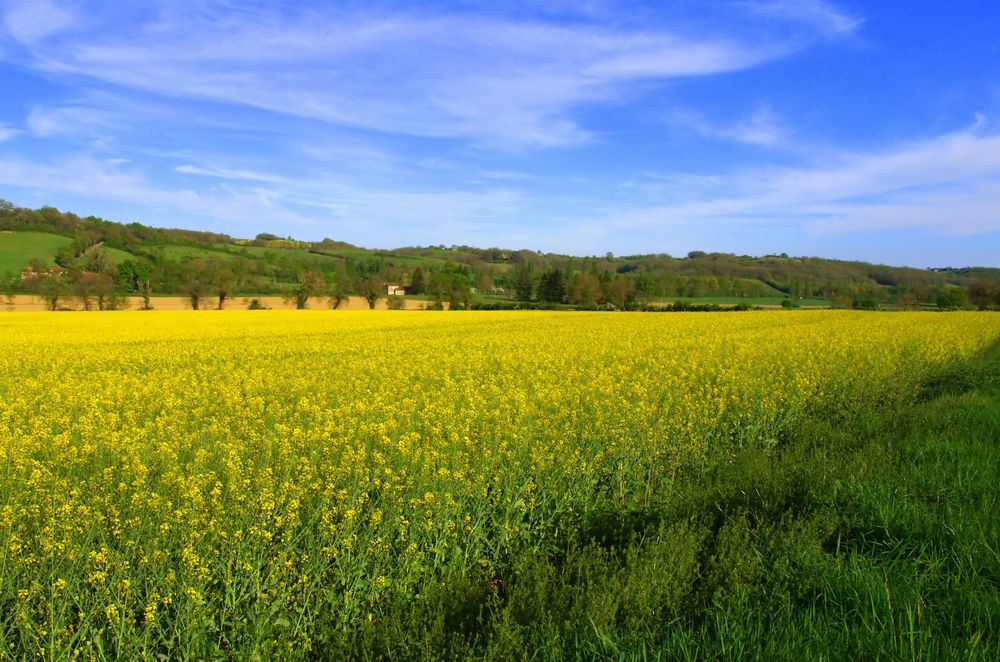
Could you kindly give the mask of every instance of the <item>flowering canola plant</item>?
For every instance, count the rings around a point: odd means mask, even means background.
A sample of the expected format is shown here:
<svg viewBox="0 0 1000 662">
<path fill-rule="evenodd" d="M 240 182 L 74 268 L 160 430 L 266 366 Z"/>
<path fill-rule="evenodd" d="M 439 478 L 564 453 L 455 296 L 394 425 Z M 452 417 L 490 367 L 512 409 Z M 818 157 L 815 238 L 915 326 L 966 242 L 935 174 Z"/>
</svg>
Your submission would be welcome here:
<svg viewBox="0 0 1000 662">
<path fill-rule="evenodd" d="M 672 473 L 717 454 L 769 451 L 798 417 L 912 398 L 918 381 L 936 366 L 968 357 L 1000 337 L 1000 316 L 971 313 L 873 314 L 833 311 L 684 314 L 266 311 L 0 315 L 0 657 L 45 656 L 198 657 L 251 648 L 265 657 L 306 655 L 334 633 L 316 622 L 348 629 L 378 619 L 386 604 L 419 599 L 422 589 L 450 570 L 481 572 L 527 546 L 545 550 L 554 537 L 599 505 L 625 507 L 668 485 Z"/>
</svg>

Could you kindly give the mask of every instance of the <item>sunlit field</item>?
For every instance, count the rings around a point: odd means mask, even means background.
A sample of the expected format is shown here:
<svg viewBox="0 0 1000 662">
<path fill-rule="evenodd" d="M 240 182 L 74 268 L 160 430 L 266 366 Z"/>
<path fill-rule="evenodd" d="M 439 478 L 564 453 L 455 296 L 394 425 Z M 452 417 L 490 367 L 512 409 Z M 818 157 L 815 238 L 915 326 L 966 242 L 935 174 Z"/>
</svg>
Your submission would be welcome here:
<svg viewBox="0 0 1000 662">
<path fill-rule="evenodd" d="M 597 511 L 634 509 L 662 497 L 681 476 L 738 455 L 775 453 L 789 430 L 806 417 L 848 421 L 856 411 L 910 404 L 928 375 L 975 355 L 1000 337 L 1000 316 L 974 313 L 871 314 L 837 311 L 668 314 L 272 311 L 29 313 L 0 316 L 0 656 L 88 657 L 308 657 L 342 649 L 391 614 L 418 608 L 458 576 L 487 600 L 503 601 L 510 562 L 527 551 L 545 556 Z"/>
</svg>

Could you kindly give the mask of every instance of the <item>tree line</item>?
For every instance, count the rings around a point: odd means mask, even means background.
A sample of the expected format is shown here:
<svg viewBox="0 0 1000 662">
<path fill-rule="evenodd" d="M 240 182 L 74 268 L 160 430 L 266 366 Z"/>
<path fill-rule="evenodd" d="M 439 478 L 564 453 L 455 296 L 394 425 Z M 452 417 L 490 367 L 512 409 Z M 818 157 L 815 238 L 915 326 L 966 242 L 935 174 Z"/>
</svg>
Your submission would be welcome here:
<svg viewBox="0 0 1000 662">
<path fill-rule="evenodd" d="M 363 249 L 330 239 L 310 243 L 263 232 L 251 240 L 237 240 L 225 234 L 117 223 L 90 216 L 85 218 L 50 207 L 24 209 L 0 199 L 0 231 L 43 232 L 69 237 L 70 242 L 55 253 L 55 265 L 65 271 L 59 279 L 4 277 L 4 293 L 31 292 L 50 300 L 76 295 L 85 307 L 114 308 L 124 295 L 142 296 L 147 305 L 153 293 L 188 296 L 192 307 L 224 307 L 233 296 L 281 295 L 298 306 L 317 296 L 331 297 L 334 303 L 348 296 L 384 296 L 387 283 L 404 287 L 407 295 L 426 298 L 430 306 L 471 307 L 489 302 L 515 301 L 526 305 L 629 309 L 659 300 L 714 297 L 741 298 L 784 297 L 790 305 L 813 298 L 827 299 L 840 307 L 871 308 L 889 304 L 903 308 L 924 306 L 993 308 L 1000 303 L 1000 269 L 956 269 L 928 270 L 784 255 L 756 257 L 694 251 L 677 258 L 666 254 L 574 257 L 523 250 L 461 246 L 406 247 L 389 251 Z M 47 264 L 40 258 L 31 266 L 40 274 Z M 127 252 L 131 257 L 111 259 L 114 249 Z"/>
</svg>

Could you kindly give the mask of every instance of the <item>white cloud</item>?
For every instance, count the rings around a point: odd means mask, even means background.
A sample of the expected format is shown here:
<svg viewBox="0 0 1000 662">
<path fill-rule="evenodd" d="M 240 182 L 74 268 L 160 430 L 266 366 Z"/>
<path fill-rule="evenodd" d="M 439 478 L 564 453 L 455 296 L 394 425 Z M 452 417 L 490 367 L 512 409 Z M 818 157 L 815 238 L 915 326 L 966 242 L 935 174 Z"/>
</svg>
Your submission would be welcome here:
<svg viewBox="0 0 1000 662">
<path fill-rule="evenodd" d="M 5 142 L 15 137 L 20 133 L 17 129 L 0 124 L 0 143 Z"/>
<path fill-rule="evenodd" d="M 4 17 L 4 23 L 8 31 L 15 40 L 27 45 L 34 44 L 48 37 L 60 33 L 77 22 L 75 13 L 51 0 L 31 0 L 27 2 L 15 2 Z"/>
<path fill-rule="evenodd" d="M 174 168 L 174 171 L 178 173 L 232 180 L 256 181 L 278 183 L 282 183 L 288 181 L 284 178 L 272 175 L 243 170 L 234 170 L 222 168 L 209 168 L 188 164 L 184 164 Z"/>
<path fill-rule="evenodd" d="M 852 34 L 863 24 L 863 20 L 853 16 L 837 8 L 832 4 L 823 0 L 758 0 L 740 3 L 753 12 L 765 17 L 787 21 L 794 21 L 810 25 L 830 36 L 842 36 Z"/>
<path fill-rule="evenodd" d="M 293 15 L 263 9 L 221 12 L 211 4 L 176 7 L 168 3 L 158 6 L 154 20 L 144 20 L 126 30 L 102 30 L 100 25 L 72 43 L 44 39 L 46 33 L 36 30 L 30 40 L 35 65 L 49 72 L 83 75 L 117 85 L 171 97 L 208 99 L 382 132 L 467 139 L 505 147 L 568 145 L 586 140 L 589 133 L 575 122 L 571 112 L 582 104 L 616 99 L 634 82 L 710 75 L 746 69 L 786 55 L 802 45 L 770 35 L 742 36 L 736 28 L 696 33 L 653 27 L 613 27 L 590 20 L 560 23 L 465 14 L 439 15 L 410 11 L 357 13 L 348 10 L 300 11 Z"/>
<path fill-rule="evenodd" d="M 783 146 L 788 141 L 789 131 L 780 116 L 769 105 L 760 105 L 747 117 L 732 124 L 717 124 L 711 122 L 698 113 L 687 111 L 675 111 L 670 113 L 669 120 L 673 124 L 691 127 L 705 137 L 733 141 L 746 144 L 769 147 Z"/>
<path fill-rule="evenodd" d="M 170 189 L 152 184 L 139 173 L 126 171 L 109 162 L 96 159 L 88 155 L 77 155 L 49 165 L 12 158 L 0 158 L 0 183 L 8 186 L 43 191 L 50 195 L 59 194 L 70 194 L 100 200 L 111 200 L 142 205 L 151 210 L 164 210 L 176 214 L 207 216 L 212 219 L 233 222 L 245 221 L 249 218 L 268 218 L 278 222 L 299 225 L 312 225 L 313 221 L 281 207 L 278 193 L 266 189 L 232 190 L 205 193 L 189 189 Z"/>
<path fill-rule="evenodd" d="M 1000 230 L 1000 134 L 984 134 L 970 129 L 887 150 L 841 155 L 831 164 L 797 169 L 761 169 L 712 178 L 695 178 L 703 184 L 692 197 L 668 180 L 662 192 L 672 199 L 671 203 L 611 213 L 587 222 L 587 227 L 609 227 L 608 235 L 627 229 L 671 229 L 709 226 L 718 231 L 737 228 L 795 227 L 814 232 L 830 233 L 863 229 L 924 229 L 940 235 L 981 235 Z M 645 183 L 644 192 L 649 193 L 651 186 Z"/>
</svg>

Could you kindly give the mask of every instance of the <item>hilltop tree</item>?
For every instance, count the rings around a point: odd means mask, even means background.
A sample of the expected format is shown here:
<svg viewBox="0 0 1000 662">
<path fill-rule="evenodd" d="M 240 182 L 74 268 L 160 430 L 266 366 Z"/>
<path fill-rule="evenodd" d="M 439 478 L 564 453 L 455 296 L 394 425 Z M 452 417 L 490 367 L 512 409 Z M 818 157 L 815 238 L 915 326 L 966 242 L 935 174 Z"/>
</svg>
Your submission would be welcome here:
<svg viewBox="0 0 1000 662">
<path fill-rule="evenodd" d="M 98 245 L 88 250 L 81 256 L 82 270 L 94 273 L 103 273 L 108 271 L 114 267 L 108 259 L 106 251 Z"/>
</svg>

